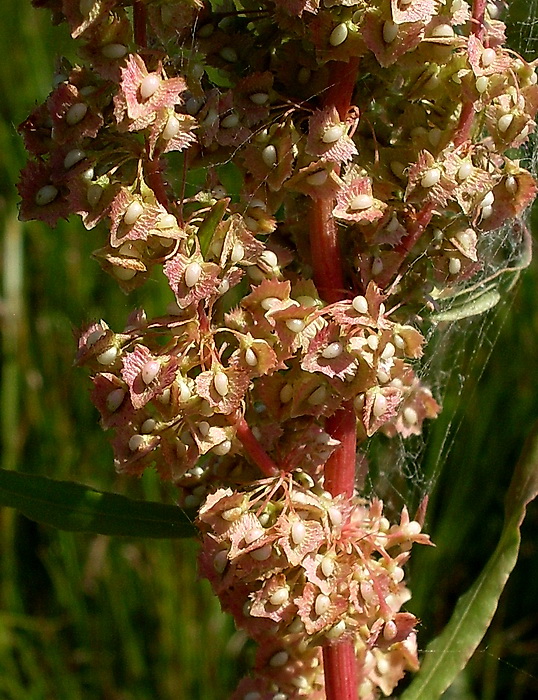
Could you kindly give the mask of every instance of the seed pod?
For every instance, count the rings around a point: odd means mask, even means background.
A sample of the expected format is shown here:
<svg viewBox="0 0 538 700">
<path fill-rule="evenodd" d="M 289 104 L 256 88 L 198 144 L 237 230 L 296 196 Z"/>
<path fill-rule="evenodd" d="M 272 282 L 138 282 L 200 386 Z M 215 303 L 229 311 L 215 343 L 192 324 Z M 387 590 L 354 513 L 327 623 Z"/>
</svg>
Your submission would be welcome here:
<svg viewBox="0 0 538 700">
<path fill-rule="evenodd" d="M 329 144 L 334 143 L 340 139 L 344 133 L 345 127 L 343 124 L 336 124 L 326 128 L 322 136 L 322 140 L 325 144 Z"/>
<path fill-rule="evenodd" d="M 84 159 L 86 155 L 84 151 L 80 149 L 73 149 L 67 153 L 64 159 L 64 169 L 68 170 L 75 165 Z"/>
<path fill-rule="evenodd" d="M 201 265 L 197 262 L 192 262 L 186 266 L 184 275 L 185 285 L 190 288 L 196 285 L 200 278 L 201 277 L 202 269 Z"/>
<path fill-rule="evenodd" d="M 161 80 L 158 74 L 154 73 L 149 73 L 141 82 L 139 88 L 140 94 L 143 100 L 149 99 L 152 95 L 156 93 L 160 86 Z"/>
<path fill-rule="evenodd" d="M 262 150 L 262 159 L 265 165 L 270 168 L 275 166 L 277 162 L 277 152 L 276 148 L 273 144 L 269 144 Z"/>
<path fill-rule="evenodd" d="M 126 225 L 129 226 L 133 225 L 143 213 L 144 209 L 141 203 L 137 200 L 133 200 L 128 206 L 123 216 L 123 220 Z"/>
<path fill-rule="evenodd" d="M 333 28 L 329 38 L 329 42 L 331 46 L 336 47 L 344 43 L 348 36 L 348 26 L 344 23 L 342 23 Z"/>
<path fill-rule="evenodd" d="M 164 129 L 162 133 L 162 138 L 167 141 L 172 139 L 179 133 L 180 127 L 180 123 L 178 119 L 172 114 L 168 118 Z"/>
<path fill-rule="evenodd" d="M 342 354 L 343 350 L 343 346 L 341 342 L 336 341 L 331 343 L 323 349 L 322 353 L 322 357 L 326 359 L 334 359 Z"/>
<path fill-rule="evenodd" d="M 213 382 L 215 389 L 219 395 L 223 397 L 227 395 L 229 390 L 229 381 L 227 375 L 221 371 L 217 371 L 214 376 Z"/>
<path fill-rule="evenodd" d="M 38 206 L 45 206 L 49 204 L 55 200 L 58 194 L 58 189 L 53 185 L 45 185 L 39 189 L 35 196 L 34 202 Z"/>
<path fill-rule="evenodd" d="M 143 365 L 141 372 L 141 376 L 144 383 L 148 385 L 156 378 L 159 372 L 161 366 L 159 361 L 155 360 L 150 360 Z"/>
<path fill-rule="evenodd" d="M 363 295 L 358 295 L 353 299 L 352 304 L 354 310 L 358 313 L 363 314 L 367 314 L 369 311 L 367 299 Z"/>
<path fill-rule="evenodd" d="M 84 103 L 76 103 L 70 106 L 66 114 L 65 119 L 68 125 L 73 126 L 81 122 L 84 118 L 88 110 L 88 106 Z"/>
</svg>

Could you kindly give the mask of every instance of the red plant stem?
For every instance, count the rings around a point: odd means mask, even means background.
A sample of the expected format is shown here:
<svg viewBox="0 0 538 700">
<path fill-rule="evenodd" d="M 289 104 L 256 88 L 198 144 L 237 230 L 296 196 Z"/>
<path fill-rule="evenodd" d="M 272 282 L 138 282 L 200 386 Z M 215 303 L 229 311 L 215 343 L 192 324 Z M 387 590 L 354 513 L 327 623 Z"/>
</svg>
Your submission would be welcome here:
<svg viewBox="0 0 538 700">
<path fill-rule="evenodd" d="M 161 173 L 159 154 L 157 150 L 153 155 L 153 159 L 148 159 L 144 161 L 144 168 L 148 183 L 155 195 L 158 202 L 168 210 L 170 210 L 171 206 L 166 190 L 166 186 Z"/>
<path fill-rule="evenodd" d="M 134 36 L 135 42 L 139 48 L 147 48 L 147 12 L 146 7 L 141 0 L 136 0 L 133 6 L 133 16 Z"/>
<path fill-rule="evenodd" d="M 332 212 L 335 203 L 331 198 L 313 200 L 310 215 L 310 244 L 315 283 L 322 298 L 330 304 L 346 297 L 344 274 L 337 227 Z M 356 441 L 356 418 L 352 402 L 346 402 L 326 423 L 326 431 L 341 443 L 324 466 L 325 487 L 333 495 L 345 494 L 348 498 L 353 495 L 355 487 Z M 323 654 L 326 700 L 356 700 L 358 683 L 356 659 L 353 640 L 345 640 L 340 643 L 324 647 Z M 341 120 L 345 119 L 350 107 L 357 76 L 358 60 L 353 59 L 348 63 L 335 62 L 331 64 L 329 86 L 324 94 L 323 107 L 335 107 Z"/>
<path fill-rule="evenodd" d="M 242 444 L 245 450 L 249 456 L 260 469 L 266 477 L 271 477 L 276 476 L 280 474 L 280 470 L 263 448 L 253 433 L 243 416 L 239 418 L 232 416 L 228 416 L 229 420 L 236 427 L 236 435 Z"/>
</svg>

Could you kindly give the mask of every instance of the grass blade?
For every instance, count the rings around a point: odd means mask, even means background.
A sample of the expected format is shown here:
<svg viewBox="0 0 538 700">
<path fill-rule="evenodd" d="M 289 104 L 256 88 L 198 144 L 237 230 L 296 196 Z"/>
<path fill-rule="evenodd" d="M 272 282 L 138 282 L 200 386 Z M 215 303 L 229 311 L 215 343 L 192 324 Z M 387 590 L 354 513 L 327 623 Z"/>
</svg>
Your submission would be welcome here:
<svg viewBox="0 0 538 700">
<path fill-rule="evenodd" d="M 64 530 L 108 535 L 159 538 L 181 538 L 193 536 L 195 531 L 191 515 L 176 506 L 131 499 L 121 495 L 97 490 L 74 482 L 54 480 L 46 477 L 5 470 L 0 470 L 0 505 L 16 508 L 28 518 Z"/>
</svg>

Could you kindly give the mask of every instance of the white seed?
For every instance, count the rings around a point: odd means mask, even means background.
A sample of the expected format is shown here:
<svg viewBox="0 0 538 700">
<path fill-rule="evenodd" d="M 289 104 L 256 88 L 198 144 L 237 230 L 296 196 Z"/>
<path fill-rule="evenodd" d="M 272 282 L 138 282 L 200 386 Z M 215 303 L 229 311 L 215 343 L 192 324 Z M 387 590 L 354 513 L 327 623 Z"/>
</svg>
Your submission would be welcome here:
<svg viewBox="0 0 538 700">
<path fill-rule="evenodd" d="M 298 333 L 305 329 L 305 322 L 301 319 L 288 319 L 285 323 L 286 327 L 293 333 Z"/>
<path fill-rule="evenodd" d="M 260 256 L 260 260 L 264 262 L 268 267 L 273 268 L 278 267 L 278 258 L 276 254 L 271 250 L 265 250 Z"/>
<path fill-rule="evenodd" d="M 156 378 L 159 372 L 161 366 L 159 361 L 155 360 L 150 360 L 143 365 L 141 372 L 141 376 L 144 383 L 148 385 Z"/>
<path fill-rule="evenodd" d="M 86 340 L 86 347 L 89 348 L 96 344 L 96 342 L 106 335 L 105 329 L 98 327 L 91 332 L 88 336 Z"/>
<path fill-rule="evenodd" d="M 328 515 L 331 522 L 333 526 L 337 527 L 341 525 L 343 521 L 343 518 L 341 510 L 335 506 L 331 506 L 328 510 Z"/>
<path fill-rule="evenodd" d="M 223 371 L 219 371 L 214 374 L 213 382 L 215 389 L 219 395 L 223 397 L 227 395 L 229 390 L 229 381 L 227 376 Z"/>
<path fill-rule="evenodd" d="M 303 542 L 306 536 L 306 527 L 302 521 L 297 521 L 293 523 L 291 530 L 291 536 L 294 544 L 298 545 Z"/>
<path fill-rule="evenodd" d="M 209 433 L 210 429 L 210 424 L 206 421 L 201 421 L 198 425 L 198 430 L 202 437 L 206 437 Z"/>
<path fill-rule="evenodd" d="M 517 180 L 513 175 L 512 177 L 511 175 L 506 178 L 505 182 L 505 186 L 507 191 L 512 194 L 516 193 L 518 189 L 518 184 Z"/>
<path fill-rule="evenodd" d="M 127 54 L 127 47 L 120 43 L 111 43 L 106 45 L 102 48 L 101 52 L 104 57 L 112 60 L 115 59 L 119 59 L 123 57 Z"/>
<path fill-rule="evenodd" d="M 258 561 L 265 561 L 271 556 L 272 552 L 272 545 L 268 543 L 260 548 L 250 552 L 250 556 L 254 559 Z"/>
<path fill-rule="evenodd" d="M 456 238 L 462 246 L 463 248 L 467 249 L 471 247 L 475 243 L 476 239 L 476 234 L 472 228 L 469 228 L 459 232 L 456 236 Z"/>
<path fill-rule="evenodd" d="M 492 215 L 493 211 L 493 208 L 490 204 L 489 206 L 483 207 L 481 210 L 481 219 L 484 220 L 488 218 Z"/>
<path fill-rule="evenodd" d="M 171 393 L 170 388 L 166 388 L 157 398 L 157 399 L 161 404 L 166 405 L 170 403 L 171 395 Z"/>
<path fill-rule="evenodd" d="M 333 359 L 341 355 L 343 351 L 343 346 L 341 342 L 336 341 L 331 343 L 326 347 L 322 350 L 322 357 L 326 359 Z"/>
<path fill-rule="evenodd" d="M 252 348 L 248 347 L 245 352 L 245 360 L 246 364 L 252 367 L 254 367 L 258 364 L 258 360 L 257 356 L 255 352 Z"/>
<path fill-rule="evenodd" d="M 379 339 L 377 335 L 373 334 L 367 337 L 367 344 L 371 350 L 376 351 L 378 347 L 379 343 Z"/>
<path fill-rule="evenodd" d="M 172 114 L 168 118 L 164 129 L 162 133 L 162 138 L 168 141 L 172 139 L 179 133 L 180 127 L 180 123 L 178 119 Z"/>
<path fill-rule="evenodd" d="M 382 33 L 383 35 L 383 40 L 388 44 L 393 42 L 396 38 L 398 34 L 398 25 L 394 22 L 390 20 L 384 22 Z"/>
<path fill-rule="evenodd" d="M 159 88 L 161 81 L 160 77 L 155 73 L 149 73 L 141 82 L 139 88 L 140 94 L 143 100 L 146 100 L 156 93 Z"/>
<path fill-rule="evenodd" d="M 321 170 L 309 175 L 306 179 L 307 183 L 313 186 L 320 186 L 324 184 L 327 180 L 328 176 L 328 172 L 325 170 Z"/>
<path fill-rule="evenodd" d="M 107 395 L 106 402 L 106 406 L 108 410 L 112 413 L 116 411 L 120 406 L 125 398 L 126 392 L 123 388 L 118 388 L 113 390 Z"/>
<path fill-rule="evenodd" d="M 415 425 L 418 421 L 418 416 L 416 411 L 413 407 L 409 406 L 404 409 L 403 414 L 403 418 L 405 422 L 409 425 Z"/>
<path fill-rule="evenodd" d="M 494 49 L 490 48 L 483 49 L 481 56 L 481 62 L 484 67 L 488 67 L 495 61 L 496 57 L 496 53 Z"/>
<path fill-rule="evenodd" d="M 396 637 L 397 633 L 397 626 L 393 620 L 386 621 L 383 631 L 383 636 L 385 640 L 390 641 Z"/>
<path fill-rule="evenodd" d="M 97 205 L 100 200 L 104 190 L 99 184 L 93 182 L 88 188 L 86 195 L 87 200 L 90 206 L 93 207 Z"/>
<path fill-rule="evenodd" d="M 200 97 L 192 97 L 187 100 L 185 107 L 187 113 L 192 116 L 196 115 L 204 104 L 204 99 Z"/>
<path fill-rule="evenodd" d="M 202 270 L 201 265 L 197 262 L 192 262 L 186 266 L 184 275 L 185 285 L 190 288 L 197 284 L 201 276 Z"/>
<path fill-rule="evenodd" d="M 228 554 L 227 550 L 220 550 L 215 556 L 213 560 L 213 565 L 216 572 L 220 574 L 224 572 L 228 561 Z"/>
<path fill-rule="evenodd" d="M 465 180 L 466 178 L 470 176 L 473 171 L 473 166 L 470 161 L 466 161 L 461 164 L 457 172 L 457 179 L 461 181 Z"/>
<path fill-rule="evenodd" d="M 484 76 L 480 76 L 475 82 L 475 86 L 477 90 L 480 94 L 482 94 L 487 91 L 487 90 L 489 86 L 489 81 L 488 77 Z"/>
<path fill-rule="evenodd" d="M 431 31 L 431 36 L 435 38 L 449 38 L 454 37 L 454 31 L 451 25 L 447 24 L 440 24 L 433 28 L 432 33 Z"/>
<path fill-rule="evenodd" d="M 220 456 L 223 456 L 227 454 L 231 451 L 232 444 L 231 440 L 227 439 L 213 447 L 212 452 Z"/>
<path fill-rule="evenodd" d="M 289 598 L 289 591 L 287 587 L 283 587 L 278 589 L 270 596 L 269 601 L 272 605 L 276 606 L 280 606 L 287 602 Z"/>
<path fill-rule="evenodd" d="M 514 118 L 513 114 L 509 113 L 501 116 L 498 120 L 497 123 L 498 130 L 502 133 L 504 133 L 508 130 L 512 123 Z"/>
<path fill-rule="evenodd" d="M 180 382 L 179 387 L 179 401 L 182 402 L 188 401 L 191 397 L 192 395 L 191 391 L 188 385 L 184 382 Z"/>
<path fill-rule="evenodd" d="M 262 700 L 262 695 L 257 691 L 252 691 L 250 692 L 249 692 L 243 696 L 243 700 Z"/>
<path fill-rule="evenodd" d="M 401 179 L 405 179 L 405 165 L 398 161 L 390 161 L 390 168 L 392 172 L 397 178 Z"/>
<path fill-rule="evenodd" d="M 128 206 L 123 216 L 123 220 L 126 225 L 129 226 L 133 225 L 143 213 L 144 209 L 142 205 L 138 200 L 133 200 Z"/>
<path fill-rule="evenodd" d="M 324 556 L 321 562 L 321 569 L 324 576 L 328 578 L 334 573 L 335 568 L 335 564 L 334 559 L 328 556 Z"/>
<path fill-rule="evenodd" d="M 493 191 L 489 191 L 484 197 L 481 201 L 480 206 L 482 208 L 490 206 L 494 203 L 495 197 Z"/>
<path fill-rule="evenodd" d="M 381 354 L 381 358 L 384 360 L 390 360 L 391 357 L 394 357 L 394 353 L 396 352 L 396 349 L 392 343 L 387 343 L 383 349 L 383 351 Z"/>
<path fill-rule="evenodd" d="M 217 288 L 217 291 L 219 295 L 223 295 L 227 292 L 228 292 L 230 288 L 230 284 L 228 280 L 227 279 L 223 279 Z"/>
<path fill-rule="evenodd" d="M 325 400 L 327 396 L 327 392 L 326 387 L 322 385 L 317 388 L 308 398 L 308 404 L 314 406 L 322 404 Z"/>
<path fill-rule="evenodd" d="M 221 120 L 221 124 L 222 128 L 233 128 L 239 125 L 239 116 L 235 113 L 229 114 Z"/>
<path fill-rule="evenodd" d="M 67 153 L 64 159 L 64 169 L 68 170 L 75 165 L 81 161 L 86 157 L 86 153 L 80 149 L 73 149 Z"/>
<path fill-rule="evenodd" d="M 145 444 L 145 440 L 143 436 L 139 434 L 135 434 L 129 439 L 128 444 L 130 450 L 134 452 L 141 448 Z"/>
<path fill-rule="evenodd" d="M 269 661 L 269 665 L 274 668 L 281 667 L 287 663 L 289 659 L 289 654 L 284 650 L 278 652 L 271 657 Z"/>
<path fill-rule="evenodd" d="M 121 281 L 128 281 L 132 279 L 136 276 L 137 272 L 135 269 L 118 266 L 113 266 L 112 271 L 115 277 Z"/>
<path fill-rule="evenodd" d="M 369 310 L 367 300 L 363 295 L 359 295 L 353 298 L 352 304 L 353 308 L 357 313 L 362 314 L 367 314 Z"/>
<path fill-rule="evenodd" d="M 265 297 L 260 303 L 261 307 L 266 311 L 269 311 L 278 306 L 282 303 L 282 300 L 276 297 Z"/>
<path fill-rule="evenodd" d="M 224 46 L 219 53 L 219 54 L 222 59 L 228 62 L 233 63 L 238 60 L 238 56 L 236 51 L 233 47 L 229 46 Z"/>
<path fill-rule="evenodd" d="M 367 209 L 371 207 L 373 203 L 373 197 L 369 195 L 365 194 L 359 194 L 352 198 L 348 205 L 350 209 L 354 211 Z"/>
<path fill-rule="evenodd" d="M 451 275 L 455 275 L 459 273 L 461 269 L 461 261 L 459 258 L 455 257 L 450 257 L 449 260 L 449 272 Z"/>
<path fill-rule="evenodd" d="M 58 189 L 53 185 L 45 185 L 39 189 L 35 196 L 34 200 L 37 206 L 45 206 L 49 204 L 55 200 L 58 194 Z"/>
<path fill-rule="evenodd" d="M 115 360 L 118 353 L 118 349 L 114 346 L 112 346 L 96 357 L 98 363 L 102 365 L 108 365 L 112 364 Z"/>
<path fill-rule="evenodd" d="M 190 73 L 191 75 L 194 80 L 200 80 L 202 77 L 205 71 L 203 64 L 199 63 L 195 63 L 191 65 Z"/>
<path fill-rule="evenodd" d="M 373 402 L 372 411 L 375 417 L 378 418 L 386 412 L 387 406 L 387 400 L 385 396 L 381 393 L 377 393 L 375 397 Z"/>
<path fill-rule="evenodd" d="M 345 23 L 341 23 L 334 28 L 331 33 L 329 38 L 329 42 L 331 46 L 336 47 L 340 45 L 347 39 L 348 35 L 348 28 Z"/>
<path fill-rule="evenodd" d="M 266 93 L 260 92 L 249 95 L 249 99 L 256 105 L 261 106 L 265 104 L 268 100 L 270 96 Z"/>
<path fill-rule="evenodd" d="M 95 173 L 93 167 L 88 167 L 81 175 L 82 179 L 88 183 L 89 185 L 93 179 Z"/>
<path fill-rule="evenodd" d="M 431 168 L 425 172 L 421 179 L 420 183 L 423 188 L 429 188 L 439 183 L 441 176 L 441 171 L 437 168 Z"/>
<path fill-rule="evenodd" d="M 384 267 L 383 262 L 380 257 L 375 257 L 372 263 L 371 271 L 373 276 L 375 276 L 379 275 L 382 271 Z"/>
<path fill-rule="evenodd" d="M 419 522 L 412 520 L 403 528 L 404 533 L 409 537 L 413 537 L 417 535 L 422 531 L 422 527 Z"/>
<path fill-rule="evenodd" d="M 498 18 L 499 14 L 499 8 L 493 3 L 488 3 L 487 6 L 487 10 L 489 15 L 491 19 L 495 19 Z"/>
<path fill-rule="evenodd" d="M 140 429 L 142 434 L 148 434 L 152 432 L 155 428 L 156 426 L 156 421 L 152 418 L 148 418 L 142 424 Z"/>
<path fill-rule="evenodd" d="M 330 599 L 327 595 L 319 594 L 316 598 L 314 608 L 315 606 L 315 611 L 318 616 L 320 616 L 324 614 L 330 609 L 331 603 Z"/>
<path fill-rule="evenodd" d="M 322 136 L 322 141 L 327 144 L 334 143 L 340 139 L 344 133 L 345 127 L 343 124 L 336 124 L 326 128 Z"/>
<path fill-rule="evenodd" d="M 293 395 L 293 386 L 288 383 L 281 388 L 279 396 L 280 400 L 282 404 L 288 403 L 292 399 Z"/>
<path fill-rule="evenodd" d="M 233 246 L 230 258 L 233 263 L 237 263 L 243 259 L 245 254 L 245 250 L 242 244 L 238 240 Z"/>
<path fill-rule="evenodd" d="M 346 625 L 345 620 L 341 620 L 334 625 L 327 631 L 326 636 L 330 639 L 337 639 L 343 635 L 346 629 Z"/>
<path fill-rule="evenodd" d="M 65 118 L 68 125 L 73 126 L 81 122 L 84 118 L 88 110 L 88 106 L 84 103 L 76 103 L 71 105 L 67 111 Z"/>
<path fill-rule="evenodd" d="M 265 165 L 270 168 L 275 166 L 277 162 L 277 152 L 276 147 L 272 144 L 268 144 L 262 151 L 262 159 Z"/>
<path fill-rule="evenodd" d="M 224 511 L 222 514 L 222 518 L 228 522 L 233 522 L 237 520 L 242 516 L 243 510 L 239 507 L 233 507 Z"/>
</svg>

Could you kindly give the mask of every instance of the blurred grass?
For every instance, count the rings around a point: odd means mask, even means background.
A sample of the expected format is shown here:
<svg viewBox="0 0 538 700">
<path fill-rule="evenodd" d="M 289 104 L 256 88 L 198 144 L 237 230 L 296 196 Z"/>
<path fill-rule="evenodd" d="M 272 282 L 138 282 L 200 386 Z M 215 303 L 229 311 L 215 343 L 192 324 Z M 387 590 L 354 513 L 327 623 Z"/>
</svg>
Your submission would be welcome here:
<svg viewBox="0 0 538 700">
<path fill-rule="evenodd" d="M 224 700 L 244 669 L 241 637 L 231 638 L 234 629 L 195 572 L 196 543 L 151 542 L 79 536 L 43 528 L 4 508 L 0 514 L 0 700 Z M 2 380 L 0 399 L 2 466 L 83 482 L 136 496 L 173 502 L 173 493 L 159 484 L 150 472 L 137 482 L 113 475 L 111 450 L 89 401 L 86 374 L 72 367 L 73 352 L 72 329 L 91 318 L 104 316 L 114 328 L 121 327 L 136 299 L 126 299 L 90 258 L 90 252 L 101 244 L 102 232 L 87 232 L 75 221 L 60 224 L 53 232 L 38 224 L 17 222 L 15 182 L 25 158 L 15 127 L 49 93 L 55 54 L 72 50 L 64 28 L 51 28 L 47 12 L 33 10 L 26 1 L 4 0 L 0 36 L 9 53 L 0 64 L 0 150 L 0 224 L 3 234 L 2 285 Z M 444 413 L 430 431 L 424 466 L 425 474 L 437 473 L 427 525 L 438 548 L 418 550 L 412 567 L 413 608 L 421 619 L 421 647 L 446 623 L 456 599 L 470 584 L 494 547 L 502 521 L 502 499 L 525 435 L 538 416 L 536 359 L 538 355 L 537 266 L 532 265 L 505 311 L 498 311 L 485 339 L 470 331 L 466 357 L 473 357 L 453 373 L 446 396 Z M 538 610 L 534 583 L 538 578 L 538 553 L 535 538 L 538 508 L 533 504 L 523 528 L 524 540 L 521 557 L 484 644 L 449 696 L 456 699 L 521 700 L 538 695 Z M 167 292 L 155 282 L 150 305 L 161 309 Z M 455 441 L 449 454 L 438 454 L 449 428 Z M 462 398 L 459 373 L 463 371 L 471 373 Z M 499 337 L 485 370 L 490 348 L 498 333 Z"/>
</svg>

